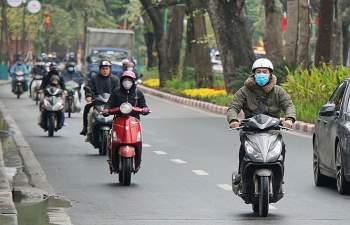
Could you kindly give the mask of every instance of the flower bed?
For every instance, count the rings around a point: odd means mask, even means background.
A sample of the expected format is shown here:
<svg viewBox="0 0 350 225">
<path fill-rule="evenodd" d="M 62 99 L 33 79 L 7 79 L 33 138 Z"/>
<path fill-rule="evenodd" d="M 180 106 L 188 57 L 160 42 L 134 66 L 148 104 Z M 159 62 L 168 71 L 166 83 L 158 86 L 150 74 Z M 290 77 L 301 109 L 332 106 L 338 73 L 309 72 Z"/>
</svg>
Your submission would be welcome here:
<svg viewBox="0 0 350 225">
<path fill-rule="evenodd" d="M 220 105 L 224 106 L 228 106 L 231 101 L 232 101 L 233 95 L 228 95 L 224 89 L 216 88 L 218 89 L 206 88 L 190 88 L 195 85 L 191 83 L 181 82 L 177 80 L 168 81 L 165 88 L 160 89 L 164 91 L 181 96 L 194 99 L 201 100 Z M 147 79 L 143 84 L 148 87 L 153 88 L 159 89 L 159 79 Z"/>
</svg>

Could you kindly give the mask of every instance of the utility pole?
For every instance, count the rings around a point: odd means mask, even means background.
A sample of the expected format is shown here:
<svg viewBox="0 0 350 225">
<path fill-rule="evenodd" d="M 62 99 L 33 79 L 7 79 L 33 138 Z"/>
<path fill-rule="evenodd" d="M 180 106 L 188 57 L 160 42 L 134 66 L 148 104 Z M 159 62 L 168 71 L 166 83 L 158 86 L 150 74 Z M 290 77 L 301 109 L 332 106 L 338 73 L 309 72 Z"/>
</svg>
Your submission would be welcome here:
<svg viewBox="0 0 350 225">
<path fill-rule="evenodd" d="M 25 31 L 26 27 L 25 23 L 26 7 L 26 0 L 22 0 L 23 6 L 22 23 L 22 40 L 21 45 L 22 49 L 21 53 L 23 57 L 25 57 L 26 45 L 25 47 L 26 43 L 26 29 Z"/>
</svg>

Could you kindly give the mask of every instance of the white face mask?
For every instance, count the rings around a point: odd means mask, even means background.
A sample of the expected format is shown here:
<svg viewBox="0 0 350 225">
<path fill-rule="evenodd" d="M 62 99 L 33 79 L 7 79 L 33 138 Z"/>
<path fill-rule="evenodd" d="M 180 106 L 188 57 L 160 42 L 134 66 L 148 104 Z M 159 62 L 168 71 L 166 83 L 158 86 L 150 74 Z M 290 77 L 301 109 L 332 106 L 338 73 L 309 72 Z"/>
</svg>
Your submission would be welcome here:
<svg viewBox="0 0 350 225">
<path fill-rule="evenodd" d="M 128 67 L 127 70 L 129 71 L 133 71 L 133 67 Z"/>
<path fill-rule="evenodd" d="M 133 81 L 132 81 L 129 79 L 124 79 L 122 82 L 123 87 L 127 90 L 131 89 L 131 88 L 133 85 Z"/>
</svg>

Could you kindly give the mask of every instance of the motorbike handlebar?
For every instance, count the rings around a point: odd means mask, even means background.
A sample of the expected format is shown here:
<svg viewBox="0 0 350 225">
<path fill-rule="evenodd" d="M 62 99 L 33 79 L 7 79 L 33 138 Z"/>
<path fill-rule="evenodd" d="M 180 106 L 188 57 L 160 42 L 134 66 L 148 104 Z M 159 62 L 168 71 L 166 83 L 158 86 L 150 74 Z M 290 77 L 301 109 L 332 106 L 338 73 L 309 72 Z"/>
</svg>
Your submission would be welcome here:
<svg viewBox="0 0 350 225">
<path fill-rule="evenodd" d="M 112 115 L 116 114 L 120 112 L 120 108 L 118 107 L 114 107 L 116 108 L 106 109 L 102 110 L 101 113 L 104 114 Z M 144 109 L 139 107 L 132 107 L 132 112 L 137 113 L 144 114 L 148 114 L 152 111 L 148 110 L 144 111 Z"/>
</svg>

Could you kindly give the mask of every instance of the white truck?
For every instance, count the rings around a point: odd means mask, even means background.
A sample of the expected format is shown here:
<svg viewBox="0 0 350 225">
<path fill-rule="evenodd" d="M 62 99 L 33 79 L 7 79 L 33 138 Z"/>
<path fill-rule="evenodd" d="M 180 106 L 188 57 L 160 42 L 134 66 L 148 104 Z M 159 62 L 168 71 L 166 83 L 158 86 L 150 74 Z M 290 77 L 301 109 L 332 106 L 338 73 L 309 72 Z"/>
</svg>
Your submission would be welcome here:
<svg viewBox="0 0 350 225">
<path fill-rule="evenodd" d="M 100 59 L 108 57 L 112 62 L 113 65 L 112 70 L 112 74 L 118 74 L 121 69 L 121 61 L 125 58 L 131 58 L 133 50 L 134 44 L 134 32 L 129 30 L 113 29 L 104 29 L 98 28 L 88 27 L 86 32 L 85 53 L 85 58 L 87 62 L 87 71 L 89 76 L 92 73 L 98 73 L 98 64 Z"/>
</svg>

